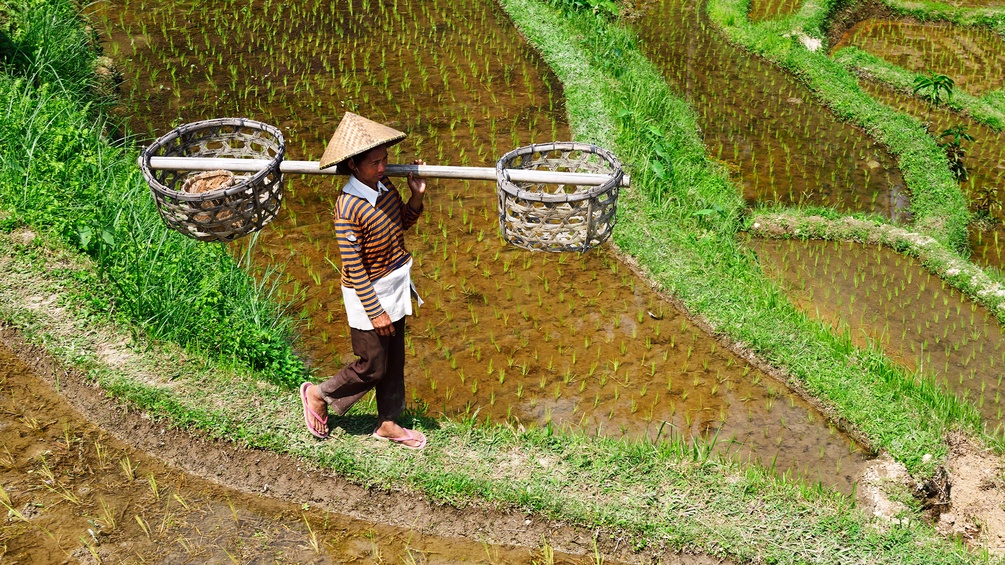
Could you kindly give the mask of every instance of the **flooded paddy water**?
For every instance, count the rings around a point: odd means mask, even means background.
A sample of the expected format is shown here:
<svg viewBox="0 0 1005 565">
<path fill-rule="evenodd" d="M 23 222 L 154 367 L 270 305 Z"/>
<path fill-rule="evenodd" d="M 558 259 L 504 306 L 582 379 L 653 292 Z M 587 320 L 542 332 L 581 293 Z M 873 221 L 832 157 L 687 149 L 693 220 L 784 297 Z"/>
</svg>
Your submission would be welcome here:
<svg viewBox="0 0 1005 565">
<path fill-rule="evenodd" d="M 686 99 L 695 110 L 709 154 L 727 165 L 747 201 L 830 206 L 843 211 L 872 212 L 900 220 L 910 200 L 895 160 L 865 132 L 841 121 L 819 103 L 809 89 L 769 62 L 729 45 L 708 20 L 705 2 L 698 0 L 666 0 L 652 4 L 635 24 L 641 39 L 641 48 L 661 70 L 672 90 Z"/>
<path fill-rule="evenodd" d="M 438 415 L 468 416 L 529 426 L 547 425 L 633 439 L 647 437 L 717 438 L 717 449 L 850 492 L 866 457 L 859 446 L 829 425 L 822 413 L 720 345 L 658 296 L 604 248 L 585 254 L 538 254 L 506 246 L 498 237 L 495 187 L 490 183 L 431 180 L 424 215 L 407 240 L 415 260 L 413 276 L 426 303 L 408 323 L 406 379 L 411 401 Z M 184 2 L 155 4 L 126 0 L 98 5 L 95 20 L 109 35 L 107 51 L 116 57 L 126 77 L 124 106 L 134 128 L 147 135 L 163 134 L 171 124 L 227 115 L 243 115 L 282 126 L 290 139 L 288 159 L 318 157 L 344 109 L 352 110 L 411 133 L 393 152 L 391 161 L 402 162 L 420 156 L 435 164 L 490 165 L 507 150 L 530 142 L 570 138 L 558 83 L 493 2 L 422 2 L 280 5 L 268 1 L 208 7 Z M 251 253 L 258 268 L 282 267 L 285 290 L 305 317 L 299 346 L 321 379 L 352 358 L 336 269 L 339 259 L 329 217 L 341 180 L 290 177 L 282 216 L 263 231 Z M 895 179 L 871 170 L 868 160 L 857 173 L 878 191 Z M 890 197 L 877 195 L 867 204 L 885 210 Z M 860 135 L 850 127 L 838 135 Z"/>
<path fill-rule="evenodd" d="M 876 83 L 860 79 L 861 86 L 875 98 L 901 112 L 909 114 L 928 124 L 929 131 L 937 135 L 954 126 L 963 125 L 975 141 L 962 141 L 967 153 L 963 161 L 967 169 L 967 178 L 961 182 L 961 186 L 969 198 L 972 211 L 987 215 L 993 221 L 975 222 L 970 228 L 971 260 L 980 265 L 1005 268 L 1005 230 L 1002 223 L 1005 219 L 1005 210 L 1001 205 L 1005 196 L 1005 132 L 998 132 L 965 116 L 941 107 L 933 107 L 926 102 Z"/>
<path fill-rule="evenodd" d="M 937 22 L 916 22 L 897 20 L 887 20 L 870 18 L 855 24 L 833 48 L 838 49 L 849 46 L 855 46 L 898 66 L 917 73 L 932 71 L 949 76 L 956 82 L 956 88 L 976 96 L 1005 87 L 1005 39 L 988 27 L 966 27 Z"/>
<path fill-rule="evenodd" d="M 232 563 L 548 563 L 593 563 L 592 558 L 555 553 L 545 546 L 534 549 L 494 545 L 471 540 L 431 536 L 228 489 L 187 474 L 126 445 L 89 423 L 7 349 L 0 345 L 0 503 L 7 518 L 0 532 L 0 561 L 7 563 Z"/>
<path fill-rule="evenodd" d="M 749 8 L 748 17 L 751 22 L 756 23 L 768 20 L 779 19 L 783 17 L 791 15 L 797 12 L 802 4 L 799 0 L 751 0 Z"/>
<path fill-rule="evenodd" d="M 1003 378 L 1005 374 L 1005 335 L 1000 324 L 991 312 L 973 302 L 926 270 L 915 260 L 886 248 L 852 243 L 790 240 L 751 240 L 751 244 L 766 272 L 780 283 L 797 306 L 807 313 L 850 333 L 852 339 L 859 347 L 874 343 L 894 359 L 911 369 L 936 379 L 938 383 L 976 405 L 984 417 L 988 431 L 1002 433 L 1005 413 Z"/>
</svg>

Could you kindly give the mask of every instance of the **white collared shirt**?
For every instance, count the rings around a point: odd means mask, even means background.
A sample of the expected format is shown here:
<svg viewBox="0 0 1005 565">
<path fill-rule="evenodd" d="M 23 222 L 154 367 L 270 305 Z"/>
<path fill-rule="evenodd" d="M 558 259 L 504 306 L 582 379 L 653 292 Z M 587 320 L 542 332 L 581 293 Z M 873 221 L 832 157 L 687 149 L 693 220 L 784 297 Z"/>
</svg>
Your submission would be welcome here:
<svg viewBox="0 0 1005 565">
<path fill-rule="evenodd" d="M 405 264 L 372 283 L 374 291 L 382 308 L 389 316 L 392 322 L 396 322 L 406 316 L 412 314 L 411 293 L 415 294 L 418 306 L 424 304 L 411 280 L 410 274 L 412 263 L 411 258 Z M 362 330 L 373 330 L 374 326 L 354 289 L 345 286 L 341 286 L 348 324 L 352 328 Z M 379 195 L 390 189 L 378 181 L 376 191 L 357 179 L 354 175 L 350 175 L 349 179 L 342 192 L 365 199 L 371 206 L 375 206 Z"/>
<path fill-rule="evenodd" d="M 377 190 L 370 188 L 355 177 L 355 175 L 350 175 L 348 182 L 343 188 L 343 192 L 362 198 L 375 207 L 379 195 L 385 192 L 389 189 L 379 181 L 377 183 Z"/>
</svg>

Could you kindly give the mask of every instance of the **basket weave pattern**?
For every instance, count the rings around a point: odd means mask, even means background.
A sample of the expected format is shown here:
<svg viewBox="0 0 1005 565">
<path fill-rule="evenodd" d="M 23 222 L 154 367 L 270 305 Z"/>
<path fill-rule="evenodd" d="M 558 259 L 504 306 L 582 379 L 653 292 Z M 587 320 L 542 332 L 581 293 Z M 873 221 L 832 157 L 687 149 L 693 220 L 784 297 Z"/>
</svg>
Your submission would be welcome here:
<svg viewBox="0 0 1005 565">
<path fill-rule="evenodd" d="M 182 125 L 158 139 L 145 149 L 141 157 L 141 168 L 157 204 L 160 214 L 169 227 L 197 240 L 227 242 L 262 228 L 276 217 L 281 206 L 283 180 L 280 166 L 285 154 L 284 137 L 279 129 L 264 123 L 238 118 L 222 118 Z M 218 189 L 201 192 L 199 173 L 190 171 L 154 170 L 149 166 L 151 157 L 205 157 L 265 159 L 271 161 L 263 171 L 235 175 L 233 181 Z"/>
<path fill-rule="evenodd" d="M 603 243 L 611 236 L 616 220 L 616 202 L 623 171 L 620 163 L 611 151 L 592 145 L 572 142 L 555 142 L 521 147 L 503 155 L 496 165 L 497 187 L 500 226 L 503 237 L 509 243 L 525 249 L 555 252 L 564 251 L 586 251 Z M 513 182 L 504 169 L 528 169 L 609 175 L 609 179 L 599 186 L 584 186 L 522 182 Z"/>
</svg>

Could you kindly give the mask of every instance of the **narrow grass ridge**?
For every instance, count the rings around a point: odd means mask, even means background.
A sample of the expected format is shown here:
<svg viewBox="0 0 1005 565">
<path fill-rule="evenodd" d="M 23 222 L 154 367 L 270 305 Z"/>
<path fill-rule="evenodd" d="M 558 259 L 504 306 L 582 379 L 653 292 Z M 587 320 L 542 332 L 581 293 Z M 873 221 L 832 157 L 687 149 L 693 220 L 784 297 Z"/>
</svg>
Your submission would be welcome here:
<svg viewBox="0 0 1005 565">
<path fill-rule="evenodd" d="M 914 17 L 922 21 L 945 21 L 962 26 L 981 26 L 991 28 L 1001 35 L 1005 36 L 1005 7 L 999 6 L 955 6 L 951 4 L 926 0 L 882 0 L 885 4 L 899 14 Z"/>
<path fill-rule="evenodd" d="M 898 112 L 876 101 L 859 87 L 856 77 L 825 55 L 822 50 L 812 51 L 804 46 L 805 38 L 820 37 L 819 25 L 834 6 L 833 2 L 819 0 L 806 4 L 798 14 L 783 21 L 752 25 L 747 21 L 748 0 L 709 0 L 708 11 L 711 20 L 720 27 L 731 42 L 777 63 L 804 81 L 835 114 L 862 127 L 897 156 L 905 181 L 911 193 L 911 208 L 915 218 L 915 229 L 938 240 L 949 248 L 962 252 L 967 249 L 967 227 L 970 216 L 965 198 L 950 170 L 944 153 L 918 120 Z"/>
<path fill-rule="evenodd" d="M 846 47 L 835 52 L 832 57 L 835 62 L 850 71 L 864 78 L 877 81 L 904 93 L 913 95 L 915 78 L 926 76 L 900 67 L 857 47 Z M 997 131 L 1005 129 L 1005 94 L 1001 90 L 989 92 L 980 98 L 958 89 L 946 104 L 950 108 L 958 112 L 964 113 L 979 122 Z"/>
</svg>

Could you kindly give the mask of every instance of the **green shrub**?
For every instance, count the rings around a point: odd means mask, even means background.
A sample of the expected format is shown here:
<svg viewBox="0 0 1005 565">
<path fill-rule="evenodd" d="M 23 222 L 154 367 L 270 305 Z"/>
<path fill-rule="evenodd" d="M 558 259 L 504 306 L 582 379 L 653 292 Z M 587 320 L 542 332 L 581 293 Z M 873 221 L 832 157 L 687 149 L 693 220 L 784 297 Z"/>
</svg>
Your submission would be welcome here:
<svg viewBox="0 0 1005 565">
<path fill-rule="evenodd" d="M 11 12 L 9 39 L 20 48 L 3 69 L 8 73 L 0 75 L 0 103 L 6 111 L 0 122 L 0 207 L 6 212 L 2 228 L 24 225 L 55 234 L 94 259 L 101 278 L 114 290 L 113 311 L 144 328 L 152 337 L 171 340 L 249 365 L 277 384 L 294 386 L 304 374 L 303 363 L 293 355 L 291 343 L 292 323 L 267 287 L 245 274 L 224 246 L 197 242 L 167 229 L 161 221 L 136 163 L 137 151 L 130 146 L 111 144 L 103 134 L 107 122 L 95 110 L 88 77 L 71 69 L 91 69 L 95 55 L 79 32 L 82 26 L 67 0 L 44 0 Z M 49 38 L 70 38 L 63 47 L 42 44 Z"/>
</svg>

